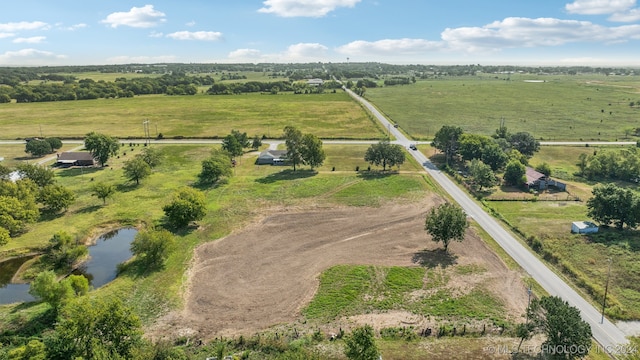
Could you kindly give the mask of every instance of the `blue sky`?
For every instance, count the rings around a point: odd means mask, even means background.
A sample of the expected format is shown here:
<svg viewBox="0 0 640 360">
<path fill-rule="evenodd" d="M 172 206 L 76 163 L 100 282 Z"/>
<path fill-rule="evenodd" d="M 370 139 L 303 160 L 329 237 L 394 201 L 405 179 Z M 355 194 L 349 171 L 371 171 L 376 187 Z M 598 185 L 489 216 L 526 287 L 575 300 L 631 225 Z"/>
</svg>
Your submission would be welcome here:
<svg viewBox="0 0 640 360">
<path fill-rule="evenodd" d="M 77 65 L 168 62 L 194 63 L 381 62 L 397 64 L 471 64 L 630 66 L 640 66 L 640 5 L 634 0 L 577 0 L 570 2 L 543 0 L 439 0 L 144 0 L 140 2 L 113 0 L 22 0 L 3 3 L 0 9 L 0 65 Z"/>
</svg>

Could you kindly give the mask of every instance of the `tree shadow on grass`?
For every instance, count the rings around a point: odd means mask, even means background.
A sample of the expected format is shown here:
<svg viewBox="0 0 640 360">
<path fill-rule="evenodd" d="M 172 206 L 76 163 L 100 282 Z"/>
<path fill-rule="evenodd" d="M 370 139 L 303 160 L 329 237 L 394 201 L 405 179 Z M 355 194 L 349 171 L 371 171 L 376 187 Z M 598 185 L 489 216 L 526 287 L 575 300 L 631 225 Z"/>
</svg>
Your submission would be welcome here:
<svg viewBox="0 0 640 360">
<path fill-rule="evenodd" d="M 601 226 L 598 233 L 584 235 L 589 242 L 602 244 L 608 247 L 615 245 L 626 248 L 628 247 L 631 251 L 637 252 L 640 251 L 640 235 L 637 231 L 623 230 L 619 230 L 615 228 Z"/>
<path fill-rule="evenodd" d="M 102 204 L 100 205 L 95 205 L 87 206 L 83 208 L 76 210 L 75 213 L 82 214 L 84 214 L 94 212 L 100 209 L 103 205 Z"/>
<path fill-rule="evenodd" d="M 129 182 L 125 183 L 119 184 L 116 185 L 116 189 L 117 191 L 125 193 L 128 192 L 135 190 L 139 187 L 139 184 L 137 184 L 134 182 Z"/>
<path fill-rule="evenodd" d="M 445 268 L 453 265 L 457 263 L 458 256 L 450 253 L 441 248 L 433 250 L 422 250 L 414 254 L 412 258 L 412 262 L 424 267 L 431 268 L 441 267 Z"/>
<path fill-rule="evenodd" d="M 362 171 L 358 172 L 357 176 L 365 180 L 371 180 L 385 178 L 393 175 L 397 175 L 399 171 L 391 170 L 384 170 L 386 171 L 378 170 L 369 170 L 365 171 Z"/>
<path fill-rule="evenodd" d="M 256 182 L 264 184 L 269 184 L 274 183 L 280 181 L 301 179 L 308 178 L 316 175 L 318 171 L 312 170 L 298 170 L 294 171 L 291 169 L 287 169 L 255 180 Z"/>
<path fill-rule="evenodd" d="M 87 174 L 92 174 L 98 172 L 102 170 L 102 168 L 92 167 L 86 167 L 82 168 L 78 167 L 74 167 L 72 168 L 65 168 L 59 169 L 61 170 L 57 172 L 57 176 L 64 177 L 72 177 Z"/>
<path fill-rule="evenodd" d="M 57 317 L 57 312 L 54 308 L 50 308 L 45 311 L 36 315 L 21 323 L 20 328 L 14 331 L 21 336 L 28 337 L 41 335 L 43 332 L 53 327 Z M 40 306 L 40 302 L 25 302 L 15 307 L 12 311 L 13 312 L 29 311 L 32 307 Z"/>
</svg>

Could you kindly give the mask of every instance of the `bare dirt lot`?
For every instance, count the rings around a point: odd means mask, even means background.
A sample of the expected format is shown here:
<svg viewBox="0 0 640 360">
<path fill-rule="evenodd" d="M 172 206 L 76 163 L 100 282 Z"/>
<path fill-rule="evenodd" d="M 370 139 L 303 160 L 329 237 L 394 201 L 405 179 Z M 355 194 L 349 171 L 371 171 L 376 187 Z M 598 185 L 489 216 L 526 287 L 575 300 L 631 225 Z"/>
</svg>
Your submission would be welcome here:
<svg viewBox="0 0 640 360">
<path fill-rule="evenodd" d="M 227 237 L 198 247 L 189 274 L 188 289 L 185 293 L 185 309 L 164 316 L 150 331 L 151 336 L 191 336 L 206 340 L 218 336 L 232 336 L 242 334 L 252 334 L 278 324 L 293 322 L 300 317 L 300 311 L 312 298 L 318 287 L 318 275 L 328 267 L 339 264 L 364 264 L 392 266 L 449 266 L 453 264 L 439 264 L 438 252 L 428 251 L 442 246 L 431 241 L 424 230 L 424 219 L 428 209 L 441 200 L 434 197 L 418 203 L 404 204 L 390 204 L 377 208 L 290 209 L 273 212 L 256 223 Z M 464 243 L 453 243 L 448 247 L 457 264 L 477 264 L 488 270 L 478 277 L 451 280 L 448 286 L 457 286 L 462 293 L 474 281 L 481 281 L 504 302 L 509 316 L 518 316 L 524 312 L 527 300 L 520 274 L 506 268 L 503 262 L 476 236 L 470 231 Z M 397 317 L 398 325 L 410 315 L 400 313 Z M 379 319 L 386 325 L 389 320 L 388 313 Z"/>
</svg>

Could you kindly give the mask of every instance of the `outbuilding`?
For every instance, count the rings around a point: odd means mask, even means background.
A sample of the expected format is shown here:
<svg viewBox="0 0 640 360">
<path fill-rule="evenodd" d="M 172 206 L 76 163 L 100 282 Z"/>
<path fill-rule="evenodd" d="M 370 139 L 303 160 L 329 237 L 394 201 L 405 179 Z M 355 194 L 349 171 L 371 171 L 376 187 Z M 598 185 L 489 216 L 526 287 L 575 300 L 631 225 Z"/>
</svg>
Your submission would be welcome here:
<svg viewBox="0 0 640 360">
<path fill-rule="evenodd" d="M 56 164 L 60 166 L 66 167 L 75 166 L 95 166 L 95 160 L 93 156 L 90 152 L 63 152 L 57 155 L 57 160 Z"/>
<path fill-rule="evenodd" d="M 256 165 L 279 165 L 284 164 L 287 151 L 285 150 L 266 150 L 261 152 L 258 157 L 256 161 Z"/>
<path fill-rule="evenodd" d="M 588 221 L 576 221 L 572 223 L 571 231 L 572 233 L 581 234 L 597 233 L 599 229 L 597 225 L 592 222 Z"/>
</svg>

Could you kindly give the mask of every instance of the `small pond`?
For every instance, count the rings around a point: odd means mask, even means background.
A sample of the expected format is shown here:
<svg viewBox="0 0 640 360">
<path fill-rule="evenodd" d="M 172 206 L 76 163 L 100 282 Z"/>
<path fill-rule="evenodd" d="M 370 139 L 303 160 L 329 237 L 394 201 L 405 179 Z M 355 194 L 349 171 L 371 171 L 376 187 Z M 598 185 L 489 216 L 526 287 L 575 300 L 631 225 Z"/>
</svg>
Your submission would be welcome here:
<svg viewBox="0 0 640 360">
<path fill-rule="evenodd" d="M 94 245 L 88 247 L 89 251 L 89 260 L 83 264 L 80 268 L 74 271 L 74 274 L 81 274 L 88 278 L 90 285 L 94 288 L 98 288 L 112 281 L 117 276 L 117 265 L 129 259 L 132 255 L 130 250 L 130 246 L 135 237 L 137 230 L 133 228 L 123 228 L 106 233 L 99 237 Z M 30 284 L 10 284 L 11 278 L 24 262 L 30 259 L 30 257 L 23 257 L 10 260 L 0 263 L 0 304 L 7 304 L 17 302 L 33 301 L 35 299 L 28 293 Z"/>
</svg>

